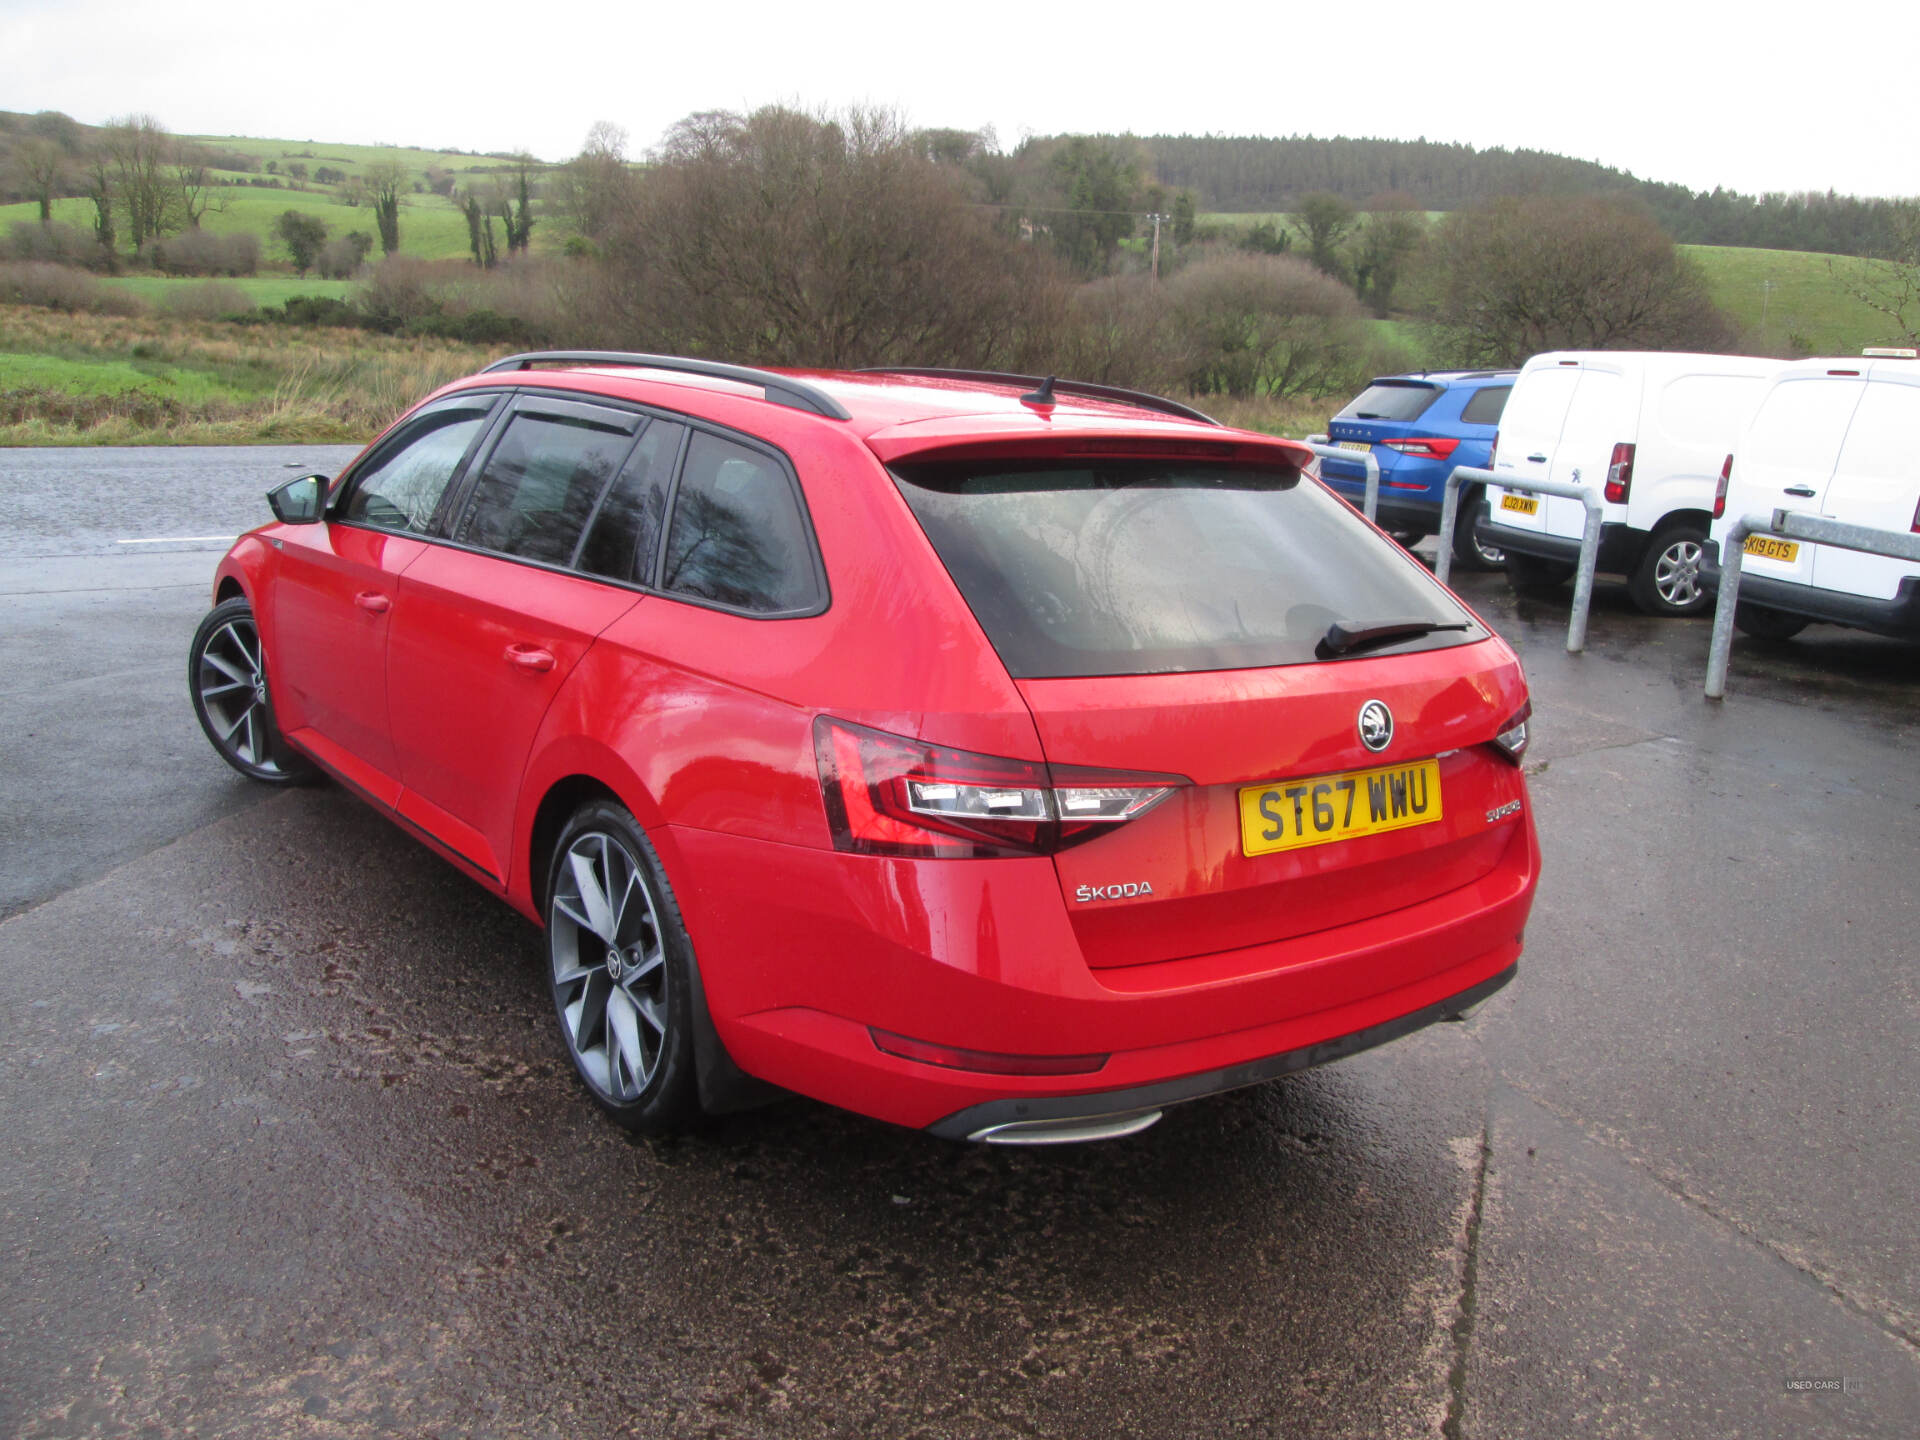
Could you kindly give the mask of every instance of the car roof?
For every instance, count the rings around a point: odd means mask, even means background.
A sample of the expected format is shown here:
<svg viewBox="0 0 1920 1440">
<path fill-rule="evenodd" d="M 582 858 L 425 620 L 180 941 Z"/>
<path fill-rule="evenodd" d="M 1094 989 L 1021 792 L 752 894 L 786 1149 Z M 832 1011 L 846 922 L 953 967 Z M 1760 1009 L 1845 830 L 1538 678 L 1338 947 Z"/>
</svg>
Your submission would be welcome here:
<svg viewBox="0 0 1920 1440">
<path fill-rule="evenodd" d="M 1515 380 L 1519 372 L 1515 370 L 1482 370 L 1478 371 L 1431 371 L 1409 372 L 1396 375 L 1375 377 L 1369 384 L 1423 384 L 1441 388 L 1455 387 L 1474 388 Z"/>
<path fill-rule="evenodd" d="M 971 436 L 1002 442 L 1072 433 L 1231 441 L 1221 449 L 1244 452 L 1246 442 L 1297 450 L 1297 442 L 1227 427 L 1167 410 L 1186 408 L 1144 393 L 1134 400 L 1076 393 L 1063 380 L 1051 406 L 1040 407 L 1022 401 L 1040 382 L 1025 376 L 988 377 L 971 373 L 786 369 L 752 372 L 714 364 L 709 371 L 656 368 L 639 363 L 571 364 L 556 369 L 509 368 L 501 365 L 454 382 L 440 393 L 485 386 L 535 384 L 688 411 L 699 396 L 779 404 L 787 416 L 806 414 L 809 398 L 846 412 L 844 421 L 816 410 L 828 424 L 844 424 L 853 434 L 890 454 L 957 443 Z M 750 376 L 790 380 L 801 401 L 779 396 Z M 1293 455 L 1293 463 L 1306 463 L 1310 456 Z"/>
</svg>

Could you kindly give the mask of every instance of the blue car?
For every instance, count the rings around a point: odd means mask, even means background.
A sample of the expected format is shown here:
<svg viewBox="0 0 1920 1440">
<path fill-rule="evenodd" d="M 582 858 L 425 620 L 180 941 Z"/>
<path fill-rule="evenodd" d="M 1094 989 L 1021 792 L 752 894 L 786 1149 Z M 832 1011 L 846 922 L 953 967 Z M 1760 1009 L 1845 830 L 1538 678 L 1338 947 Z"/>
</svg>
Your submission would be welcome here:
<svg viewBox="0 0 1920 1440">
<path fill-rule="evenodd" d="M 1408 545 L 1439 530 L 1445 481 L 1456 466 L 1487 467 L 1501 414 L 1518 372 L 1514 371 L 1470 372 L 1426 372 L 1377 378 L 1329 422 L 1330 443 L 1357 452 L 1372 450 L 1381 471 L 1376 523 Z M 1476 539 L 1474 521 L 1484 500 L 1480 486 L 1463 487 L 1454 543 L 1456 567 L 1495 570 L 1505 564 L 1501 552 Z M 1359 507 L 1365 497 L 1364 465 L 1322 459 L 1321 477 Z"/>
</svg>

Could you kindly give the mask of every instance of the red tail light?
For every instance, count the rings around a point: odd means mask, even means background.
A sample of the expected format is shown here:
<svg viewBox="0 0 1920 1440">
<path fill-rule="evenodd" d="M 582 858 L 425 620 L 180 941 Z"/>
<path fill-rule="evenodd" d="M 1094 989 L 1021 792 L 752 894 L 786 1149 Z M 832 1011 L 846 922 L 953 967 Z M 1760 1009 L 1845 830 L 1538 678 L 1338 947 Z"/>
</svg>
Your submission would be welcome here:
<svg viewBox="0 0 1920 1440">
<path fill-rule="evenodd" d="M 1530 699 L 1524 703 L 1519 711 L 1507 721 L 1495 735 L 1493 743 L 1502 756 L 1517 766 L 1521 763 L 1529 743 L 1530 737 L 1529 723 L 1531 715 Z"/>
<path fill-rule="evenodd" d="M 1724 518 L 1729 489 L 1733 455 L 1729 454 L 1725 458 L 1716 487 L 1715 498 L 1712 514 L 1714 519 Z"/>
<path fill-rule="evenodd" d="M 1499 434 L 1497 430 L 1490 445 L 1486 469 L 1493 469 L 1499 441 Z"/>
<path fill-rule="evenodd" d="M 1398 453 L 1419 458 L 1443 459 L 1449 457 L 1460 443 L 1459 438 L 1447 437 L 1407 437 L 1381 440 L 1380 444 Z"/>
<path fill-rule="evenodd" d="M 1608 503 L 1622 504 L 1627 502 L 1631 486 L 1635 448 L 1634 444 L 1622 442 L 1613 447 L 1604 488 L 1604 498 Z"/>
<path fill-rule="evenodd" d="M 1049 765 L 955 750 L 822 717 L 815 722 L 813 739 L 834 848 L 854 853 L 897 856 L 983 858 L 1056 853 L 1148 812 L 1186 777 Z"/>
<path fill-rule="evenodd" d="M 1912 533 L 1920 534 L 1920 503 L 1917 503 L 1914 518 L 1910 528 Z"/>
</svg>

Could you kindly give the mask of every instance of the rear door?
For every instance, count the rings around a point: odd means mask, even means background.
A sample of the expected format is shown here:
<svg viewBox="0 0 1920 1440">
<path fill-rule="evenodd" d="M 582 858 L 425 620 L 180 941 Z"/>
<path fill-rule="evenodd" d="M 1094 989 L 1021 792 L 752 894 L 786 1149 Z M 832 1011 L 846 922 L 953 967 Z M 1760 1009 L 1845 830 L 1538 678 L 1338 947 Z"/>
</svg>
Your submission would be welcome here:
<svg viewBox="0 0 1920 1440">
<path fill-rule="evenodd" d="M 1640 373 L 1627 374 L 1617 365 L 1603 360 L 1583 363 L 1579 379 L 1547 477 L 1556 482 L 1580 487 L 1600 498 L 1615 444 L 1634 441 L 1637 425 Z M 1579 500 L 1562 497 L 1542 497 L 1547 533 L 1577 540 L 1584 534 L 1586 510 Z M 1625 506 L 1609 505 L 1604 519 L 1618 524 L 1628 518 Z"/>
<path fill-rule="evenodd" d="M 1380 442 L 1420 432 L 1420 421 L 1446 391 L 1442 385 L 1426 380 L 1391 377 L 1377 380 L 1331 419 L 1328 429 L 1329 442 L 1358 456 L 1371 451 L 1384 473 L 1392 469 L 1399 456 Z M 1322 458 L 1321 475 L 1329 481 L 1364 491 L 1365 464 L 1357 458 L 1350 462 Z"/>
<path fill-rule="evenodd" d="M 1054 857 L 1064 901 L 1089 966 L 1108 969 L 1262 945 L 1417 903 L 1485 876 L 1515 842 L 1520 775 L 1482 743 L 1522 704 L 1519 666 L 1422 567 L 1319 489 L 1276 472 L 1118 460 L 990 467 L 896 465 L 903 492 L 1020 689 L 1051 766 L 1187 778 L 1154 808 Z M 1332 624 L 1393 616 L 1453 626 L 1342 659 L 1319 660 Z M 1374 750 L 1362 739 L 1361 710 L 1375 700 L 1392 712 L 1392 733 Z"/>
<path fill-rule="evenodd" d="M 1821 514 L 1842 522 L 1902 533 L 1908 532 L 1920 510 L 1920 463 L 1915 460 L 1915 440 L 1920 434 L 1920 386 L 1874 377 L 1867 383 L 1847 429 L 1834 472 L 1820 500 Z M 1895 599 L 1901 580 L 1920 571 L 1912 562 L 1819 545 L 1813 551 L 1813 583 L 1821 588 L 1882 600 Z"/>
<path fill-rule="evenodd" d="M 1581 375 L 1577 360 L 1527 368 L 1517 380 L 1501 417 L 1498 446 L 1492 467 L 1495 473 L 1525 480 L 1548 479 Z M 1548 514 L 1543 497 L 1524 492 L 1489 489 L 1489 517 L 1494 523 L 1536 532 L 1546 531 Z"/>
<path fill-rule="evenodd" d="M 1825 498 L 1850 423 L 1867 386 L 1857 375 L 1811 375 L 1781 381 L 1767 392 L 1735 455 L 1727 511 L 1732 520 L 1750 512 L 1765 516 L 1781 508 L 1822 515 Z M 1752 574 L 1810 585 L 1815 584 L 1816 546 L 1803 542 L 1754 537 L 1748 541 L 1743 564 Z"/>
<path fill-rule="evenodd" d="M 600 632 L 641 600 L 634 581 L 636 517 L 647 512 L 646 493 L 663 491 L 679 448 L 681 427 L 630 411 L 553 397 L 525 396 L 518 399 L 450 528 L 451 544 L 433 544 L 403 575 L 389 658 L 389 688 L 395 746 L 405 791 L 398 810 L 476 868 L 504 882 L 520 782 L 536 731 L 556 693 Z M 601 576 L 577 573 L 579 559 L 604 554 L 616 574 Z"/>
</svg>

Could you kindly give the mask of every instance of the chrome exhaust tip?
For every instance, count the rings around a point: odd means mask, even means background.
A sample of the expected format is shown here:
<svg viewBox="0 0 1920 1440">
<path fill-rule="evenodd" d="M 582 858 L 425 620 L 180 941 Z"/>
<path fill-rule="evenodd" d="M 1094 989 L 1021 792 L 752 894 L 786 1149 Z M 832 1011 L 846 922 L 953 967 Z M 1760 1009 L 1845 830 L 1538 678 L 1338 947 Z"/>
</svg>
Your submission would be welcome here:
<svg viewBox="0 0 1920 1440">
<path fill-rule="evenodd" d="M 1018 1121 L 989 1126 L 967 1136 L 970 1141 L 999 1145 L 1041 1145 L 1068 1144 L 1125 1137 L 1142 1132 L 1162 1119 L 1163 1110 L 1156 1109 L 1105 1116 Z"/>
</svg>

